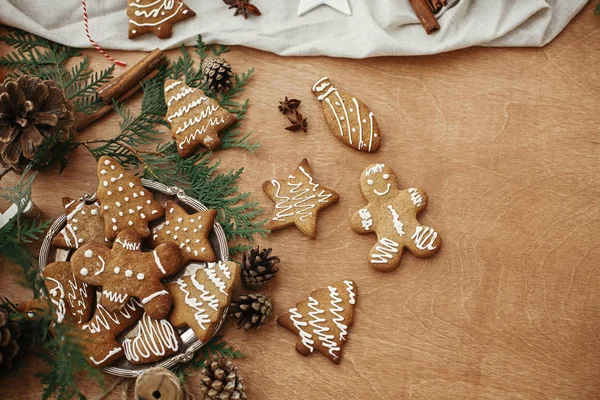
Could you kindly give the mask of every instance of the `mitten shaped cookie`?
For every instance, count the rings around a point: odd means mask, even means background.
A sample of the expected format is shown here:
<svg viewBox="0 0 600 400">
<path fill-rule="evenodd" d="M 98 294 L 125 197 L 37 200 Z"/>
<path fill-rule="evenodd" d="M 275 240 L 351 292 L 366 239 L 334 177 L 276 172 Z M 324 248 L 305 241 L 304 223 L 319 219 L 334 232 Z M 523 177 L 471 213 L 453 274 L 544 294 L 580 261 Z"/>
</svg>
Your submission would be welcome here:
<svg viewBox="0 0 600 400">
<path fill-rule="evenodd" d="M 78 202 L 68 197 L 64 197 L 62 200 L 67 220 L 66 226 L 52 239 L 52 244 L 57 247 L 64 248 L 73 248 L 77 249 L 82 244 L 94 242 L 105 243 L 104 221 L 100 214 L 100 206 L 98 202 L 89 205 L 84 202 Z"/>
<path fill-rule="evenodd" d="M 97 196 L 101 204 L 101 214 L 104 219 L 105 235 L 110 240 L 114 240 L 120 232 L 126 229 L 133 229 L 143 238 L 150 236 L 151 232 L 148 227 L 148 223 L 164 215 L 164 209 L 153 197 L 152 193 L 143 187 L 139 178 L 128 172 L 114 159 L 103 155 L 99 160 L 97 167 L 97 173 L 99 181 Z"/>
<path fill-rule="evenodd" d="M 123 342 L 123 346 L 126 359 L 133 364 L 144 364 L 159 361 L 171 355 L 176 354 L 180 346 L 180 341 L 179 336 L 174 328 L 167 319 L 159 320 L 151 318 L 148 314 L 144 314 L 141 319 L 133 330 L 127 334 Z"/>
<path fill-rule="evenodd" d="M 95 301 L 95 290 L 83 282 L 76 278 L 72 271 L 70 262 L 62 261 L 57 261 L 46 266 L 42 273 L 41 273 L 50 299 L 54 307 L 56 315 L 56 323 L 62 323 L 66 318 L 80 324 L 88 322 L 93 312 Z M 49 303 L 42 299 L 34 299 L 19 306 L 19 312 L 34 312 L 46 309 Z"/>
<path fill-rule="evenodd" d="M 123 349 L 116 340 L 117 336 L 135 323 L 143 313 L 143 309 L 138 300 L 131 298 L 122 309 L 115 312 L 110 312 L 99 303 L 93 317 L 89 322 L 81 326 L 81 330 L 78 335 L 85 355 L 89 363 L 96 367 L 105 367 L 121 357 L 123 354 Z"/>
<path fill-rule="evenodd" d="M 218 211 L 212 209 L 203 211 L 190 215 L 178 204 L 174 201 L 167 201 L 165 205 L 166 212 L 165 224 L 153 236 L 153 248 L 163 243 L 172 242 L 178 245 L 181 251 L 183 262 L 185 264 L 192 260 L 199 261 L 215 261 L 216 257 L 211 246 L 208 238 L 213 226 Z"/>
<path fill-rule="evenodd" d="M 377 122 L 369 108 L 361 101 L 346 93 L 338 91 L 332 84 L 326 76 L 315 83 L 312 90 L 317 99 L 322 102 L 324 115 L 327 122 L 334 136 L 349 146 L 357 150 L 367 152 L 374 152 L 379 149 L 381 142 L 381 134 Z"/>
<path fill-rule="evenodd" d="M 376 233 L 378 241 L 369 252 L 369 263 L 375 270 L 387 272 L 397 268 L 401 259 L 403 248 L 407 248 L 412 254 L 419 258 L 430 257 L 438 251 L 441 245 L 441 238 L 434 229 L 420 224 L 415 216 L 427 206 L 427 195 L 423 190 L 414 188 L 399 191 L 397 183 L 397 177 L 391 168 L 383 164 L 375 164 L 366 168 L 361 175 L 361 191 L 369 203 L 358 211 L 352 216 L 351 225 L 353 230 L 359 234 Z"/>
<path fill-rule="evenodd" d="M 164 84 L 165 100 L 168 106 L 167 119 L 171 125 L 172 137 L 176 141 L 179 154 L 183 159 L 193 154 L 199 147 L 204 146 L 212 151 L 222 146 L 218 133 L 234 124 L 237 120 L 236 116 L 219 105 L 218 101 L 206 96 L 202 90 L 190 87 L 180 80 L 167 79 Z"/>
<path fill-rule="evenodd" d="M 344 280 L 326 288 L 313 291 L 306 301 L 301 301 L 287 313 L 278 318 L 278 324 L 299 336 L 296 345 L 296 349 L 302 356 L 307 356 L 317 350 L 337 365 L 340 361 L 342 348 L 347 340 L 348 329 L 353 323 L 353 311 L 356 300 L 357 287 L 354 281 Z"/>
<path fill-rule="evenodd" d="M 276 203 L 274 216 L 268 221 L 266 228 L 270 230 L 279 230 L 291 225 L 295 225 L 303 233 L 311 239 L 315 239 L 317 234 L 317 215 L 318 211 L 331 205 L 339 200 L 339 195 L 334 191 L 324 187 L 314 182 L 307 159 L 303 159 L 294 172 L 288 176 L 286 180 L 278 180 L 274 179 L 264 182 L 262 186 L 266 194 Z"/>
<path fill-rule="evenodd" d="M 181 269 L 182 265 L 180 252 L 178 246 L 173 243 L 165 243 L 159 246 L 151 252 L 141 252 L 141 237 L 133 230 L 127 230 L 120 233 L 111 249 L 101 244 L 94 243 L 83 246 L 74 253 L 71 261 L 74 274 L 81 280 L 93 286 L 103 286 L 101 303 L 110 313 L 122 309 L 130 295 L 138 298 L 147 314 L 156 319 L 162 319 L 166 317 L 171 307 L 172 299 L 161 282 L 161 279 L 174 275 Z"/>
<path fill-rule="evenodd" d="M 236 280 L 239 275 L 239 267 L 237 263 L 220 261 L 216 263 L 208 263 L 206 267 L 194 266 L 188 268 L 183 276 L 172 283 L 167 284 L 167 289 L 174 299 L 174 309 L 170 316 L 171 323 L 178 328 L 189 326 L 194 332 L 197 338 L 204 343 L 208 341 L 219 324 L 224 311 L 231 301 L 231 294 Z"/>
<path fill-rule="evenodd" d="M 195 16 L 195 12 L 191 9 L 181 0 L 128 0 L 127 15 L 129 18 L 129 38 L 133 39 L 146 33 L 153 32 L 159 39 L 165 39 L 172 36 L 172 26 L 178 22 L 186 20 Z"/>
</svg>

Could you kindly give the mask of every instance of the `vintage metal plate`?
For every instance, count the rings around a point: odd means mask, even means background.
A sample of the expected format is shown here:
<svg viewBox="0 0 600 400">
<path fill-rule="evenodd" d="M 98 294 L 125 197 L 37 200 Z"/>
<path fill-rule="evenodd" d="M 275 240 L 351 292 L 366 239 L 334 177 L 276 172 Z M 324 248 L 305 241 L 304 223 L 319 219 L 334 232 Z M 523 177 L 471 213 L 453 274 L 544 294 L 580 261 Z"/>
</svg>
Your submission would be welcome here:
<svg viewBox="0 0 600 400">
<path fill-rule="evenodd" d="M 166 368 L 170 368 L 180 363 L 190 361 L 195 352 L 205 344 L 198 340 L 190 328 L 178 329 L 182 343 L 179 353 L 155 363 L 140 365 L 134 365 L 128 362 L 124 357 L 107 367 L 101 368 L 103 372 L 122 377 L 135 377 L 150 368 L 158 366 Z M 207 207 L 191 197 L 186 196 L 182 189 L 175 187 L 171 187 L 146 179 L 141 179 L 142 185 L 153 192 L 155 199 L 163 204 L 168 200 L 175 200 L 179 203 L 189 212 L 206 211 Z M 54 248 L 51 243 L 53 237 L 58 234 L 66 226 L 66 215 L 64 214 L 57 218 L 51 227 L 44 240 L 40 251 L 39 264 L 42 271 L 50 262 L 69 260 L 74 250 Z M 224 231 L 219 223 L 215 221 L 209 240 L 218 260 L 228 261 L 228 246 Z M 150 223 L 150 227 L 153 232 L 162 226 L 164 222 L 164 217 Z M 172 281 L 176 279 L 192 266 L 206 264 L 192 261 L 175 277 L 166 281 Z M 213 337 L 218 332 L 226 317 L 228 311 L 226 307 L 220 322 L 214 332 Z M 96 194 L 83 196 L 80 201 L 92 202 L 96 200 Z M 122 342 L 123 337 L 130 329 L 117 336 L 117 341 Z"/>
</svg>

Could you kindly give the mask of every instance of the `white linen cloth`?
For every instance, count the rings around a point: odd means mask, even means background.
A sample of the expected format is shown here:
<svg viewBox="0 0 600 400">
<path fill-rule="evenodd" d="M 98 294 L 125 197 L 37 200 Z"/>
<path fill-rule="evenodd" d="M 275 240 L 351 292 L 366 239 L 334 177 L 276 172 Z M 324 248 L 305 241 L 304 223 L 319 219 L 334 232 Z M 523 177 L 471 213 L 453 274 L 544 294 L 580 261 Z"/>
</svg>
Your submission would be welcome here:
<svg viewBox="0 0 600 400">
<path fill-rule="evenodd" d="M 300 17 L 296 15 L 300 0 L 251 0 L 262 10 L 262 16 L 236 17 L 221 0 L 184 0 L 197 13 L 197 17 L 175 24 L 172 38 L 161 40 L 150 33 L 134 40 L 128 40 L 128 19 L 126 12 L 127 0 L 86 0 L 92 37 L 103 49 L 140 50 L 167 49 L 183 44 L 194 45 L 198 34 L 202 34 L 205 42 L 247 46 L 283 55 L 321 55 L 356 58 L 390 55 L 417 55 L 438 53 L 473 46 L 542 46 L 550 42 L 585 5 L 588 0 L 474 0 L 448 1 L 449 5 L 438 15 L 441 31 L 427 36 L 407 0 L 349 0 L 353 16 L 347 16 L 327 6 L 321 6 Z M 0 23 L 19 28 L 66 45 L 83 48 L 92 46 L 85 35 L 81 0 L 0 0 Z"/>
</svg>

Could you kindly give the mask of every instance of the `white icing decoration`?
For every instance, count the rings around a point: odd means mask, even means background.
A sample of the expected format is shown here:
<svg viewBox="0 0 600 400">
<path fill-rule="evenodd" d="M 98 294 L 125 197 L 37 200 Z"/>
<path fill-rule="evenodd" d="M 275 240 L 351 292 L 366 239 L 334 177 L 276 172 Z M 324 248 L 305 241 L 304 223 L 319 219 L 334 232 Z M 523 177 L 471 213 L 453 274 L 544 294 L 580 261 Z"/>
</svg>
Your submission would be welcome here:
<svg viewBox="0 0 600 400">
<path fill-rule="evenodd" d="M 314 340 L 312 340 L 312 335 L 308 332 L 302 328 L 307 327 L 308 323 L 304 321 L 301 321 L 302 315 L 298 311 L 296 307 L 289 309 L 290 314 L 290 319 L 298 331 L 302 342 L 304 346 L 308 348 L 311 353 L 315 350 L 312 346 L 314 344 Z"/>
<path fill-rule="evenodd" d="M 319 302 L 312 297 L 309 297 L 308 307 L 313 311 L 308 312 L 309 317 L 312 318 L 309 323 L 313 328 L 313 333 L 317 335 L 323 346 L 329 349 L 329 354 L 335 359 L 340 358 L 335 352 L 339 352 L 340 348 L 334 340 L 335 339 L 334 335 L 327 334 L 331 329 L 328 327 L 319 325 L 327 320 L 318 315 L 324 314 L 324 310 L 317 308 Z"/>
<path fill-rule="evenodd" d="M 376 189 L 373 189 L 373 191 L 376 195 L 381 196 L 383 196 L 389 193 L 391 186 L 390 182 L 389 184 L 388 182 L 386 190 L 382 192 L 380 192 Z"/>
<path fill-rule="evenodd" d="M 89 249 L 85 251 L 84 256 L 87 258 L 91 258 L 93 255 L 93 251 L 90 249 Z"/>
<path fill-rule="evenodd" d="M 145 276 L 143 273 L 138 273 L 136 277 L 139 280 L 144 280 Z"/>
<path fill-rule="evenodd" d="M 128 295 L 124 293 L 112 292 L 114 291 L 106 290 L 102 290 L 102 295 L 107 298 L 112 302 L 120 304 L 122 304 L 128 299 Z"/>
<path fill-rule="evenodd" d="M 160 258 L 155 249 L 153 252 L 155 262 L 157 266 L 162 273 L 162 274 L 166 275 L 166 272 L 160 260 Z"/>
<path fill-rule="evenodd" d="M 388 205 L 388 209 L 389 209 L 392 215 L 392 219 L 394 227 L 397 233 L 401 236 L 402 236 L 406 233 L 403 231 L 404 226 L 403 222 L 402 221 L 401 222 L 398 214 L 396 211 L 392 206 L 393 205 Z"/>
<path fill-rule="evenodd" d="M 108 352 L 106 356 L 100 360 L 94 360 L 96 359 L 92 356 L 89 357 L 89 358 L 95 365 L 99 365 L 114 355 L 117 354 L 122 351 L 122 348 L 120 347 L 116 347 L 114 348 Z"/>
<path fill-rule="evenodd" d="M 123 343 L 124 353 L 127 360 L 136 362 L 150 358 L 151 356 L 160 357 L 164 356 L 168 351 L 177 352 L 179 348 L 179 342 L 177 333 L 171 324 L 166 320 L 153 320 L 149 315 L 145 314 L 138 324 L 138 330 L 135 338 L 126 338 Z"/>
<path fill-rule="evenodd" d="M 125 276 L 129 278 L 129 276 L 130 278 L 133 274 L 132 270 L 128 269 L 125 272 Z"/>
<path fill-rule="evenodd" d="M 101 262 L 102 264 L 101 269 L 94 273 L 95 276 L 102 274 L 104 272 L 105 266 L 106 264 L 104 259 L 100 256 L 98 256 L 98 258 Z"/>
<path fill-rule="evenodd" d="M 168 295 L 168 292 L 165 290 L 163 290 L 152 294 L 148 296 L 142 300 L 142 304 L 146 304 L 155 298 L 159 296 L 166 295 Z"/>
<path fill-rule="evenodd" d="M 167 117 L 167 119 L 171 124 L 175 118 L 179 118 L 188 113 L 192 109 L 202 104 L 203 101 L 208 100 L 208 97 L 202 97 L 198 99 L 197 99 L 186 105 L 180 108 L 172 114 Z"/>
<path fill-rule="evenodd" d="M 368 231 L 373 224 L 372 216 L 369 210 L 367 209 L 360 209 L 359 212 L 359 217 L 360 215 L 362 221 L 361 222 L 363 228 Z"/>
<path fill-rule="evenodd" d="M 373 133 L 374 126 L 373 125 L 373 113 L 371 112 L 369 113 L 370 127 L 370 136 L 368 150 L 370 153 L 372 146 L 373 136 L 377 137 L 377 135 Z"/>
<path fill-rule="evenodd" d="M 63 285 L 57 280 L 50 277 L 45 277 L 46 282 L 53 282 L 56 286 L 48 291 L 51 296 L 50 297 L 51 302 L 54 304 L 57 318 L 56 321 L 59 325 L 63 321 L 67 311 L 66 306 L 64 299 L 65 297 L 65 293 Z M 58 300 L 54 299 L 58 297 Z"/>
<path fill-rule="evenodd" d="M 344 102 L 342 100 L 340 94 L 336 91 L 335 93 L 339 100 L 341 104 L 342 108 L 344 112 L 344 116 L 340 117 L 340 121 L 341 119 L 342 121 L 346 120 L 347 125 L 347 129 L 349 141 L 349 144 L 352 145 L 352 137 L 350 127 L 350 123 Z"/>
<path fill-rule="evenodd" d="M 330 294 L 330 302 L 331 308 L 328 309 L 333 316 L 332 321 L 340 331 L 339 340 L 346 340 L 347 330 L 347 325 L 343 324 L 344 318 L 338 313 L 344 311 L 343 307 L 339 306 L 341 302 L 342 304 L 342 300 L 339 296 L 335 287 L 330 286 L 328 287 Z"/>
<path fill-rule="evenodd" d="M 120 272 L 120 266 L 119 268 L 118 266 L 114 268 L 114 272 L 115 274 L 119 274 Z"/>
<path fill-rule="evenodd" d="M 341 137 L 343 137 L 343 129 L 339 118 L 338 117 L 336 112 L 330 100 L 327 97 L 326 102 L 330 107 L 336 119 L 340 132 Z"/>
<path fill-rule="evenodd" d="M 414 205 L 418 207 L 421 207 L 423 203 L 423 197 L 419 194 L 418 189 L 414 188 L 409 188 L 408 190 L 410 194 L 411 200 Z"/>
<path fill-rule="evenodd" d="M 171 11 L 173 7 L 176 3 L 172 0 L 158 0 L 154 2 L 146 5 L 142 5 L 135 3 L 130 3 L 130 5 L 141 9 L 134 12 L 135 16 L 142 16 L 145 18 L 157 18 L 163 9 L 166 10 Z M 152 26 L 152 27 L 160 25 L 176 16 L 182 8 L 184 4 L 183 1 L 180 1 L 177 9 L 167 16 L 163 18 L 156 22 L 146 22 L 142 23 L 132 20 L 129 22 L 137 26 Z M 163 1 L 163 3 L 160 7 L 152 9 L 149 11 L 144 10 L 144 8 L 152 7 L 161 2 L 159 1 Z"/>
<path fill-rule="evenodd" d="M 206 275 L 211 282 L 219 289 L 219 291 L 228 296 L 226 289 L 226 284 L 216 275 L 216 271 L 215 267 L 218 265 L 215 263 L 207 263 L 207 266 L 202 270 Z M 220 265 L 223 262 L 219 261 L 219 268 L 221 268 Z"/>
<path fill-rule="evenodd" d="M 128 250 L 133 251 L 137 251 L 141 248 L 141 243 L 139 243 L 131 242 L 126 239 L 123 240 L 125 241 L 121 241 L 121 239 L 117 238 L 116 243 L 120 244 L 122 247 Z"/>
<path fill-rule="evenodd" d="M 370 176 L 370 175 L 375 173 L 382 172 L 385 167 L 385 165 L 383 164 L 375 164 L 375 165 L 366 170 L 365 173 L 366 176 Z"/>
<path fill-rule="evenodd" d="M 374 249 L 379 253 L 373 253 L 371 256 L 371 263 L 388 263 L 389 259 L 393 258 L 393 254 L 398 252 L 399 243 L 384 237 L 380 239 Z"/>
<path fill-rule="evenodd" d="M 89 272 L 87 269 L 88 268 L 83 267 L 85 268 L 81 268 L 80 273 L 83 276 L 87 276 Z"/>
<path fill-rule="evenodd" d="M 343 282 L 345 283 L 347 292 L 348 292 L 349 296 L 349 304 L 354 305 L 355 303 L 355 294 L 353 286 L 353 282 L 348 280 L 344 280 Z"/>
<path fill-rule="evenodd" d="M 415 232 L 411 237 L 411 239 L 414 239 L 414 242 L 417 248 L 423 250 L 433 250 L 438 246 L 433 246 L 434 241 L 437 237 L 437 233 L 431 228 L 424 226 L 417 226 Z M 425 242 L 430 241 L 427 243 Z"/>
</svg>

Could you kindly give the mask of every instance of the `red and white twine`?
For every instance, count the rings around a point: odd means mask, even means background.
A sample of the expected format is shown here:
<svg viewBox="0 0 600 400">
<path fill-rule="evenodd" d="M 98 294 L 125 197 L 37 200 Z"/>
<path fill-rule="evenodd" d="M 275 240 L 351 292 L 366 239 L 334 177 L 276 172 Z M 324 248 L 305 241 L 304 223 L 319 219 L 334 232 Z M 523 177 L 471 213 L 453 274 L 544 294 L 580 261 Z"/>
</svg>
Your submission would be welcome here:
<svg viewBox="0 0 600 400">
<path fill-rule="evenodd" d="M 108 54 L 103 50 L 100 47 L 92 38 L 89 31 L 89 26 L 87 10 L 86 4 L 86 0 L 82 0 L 83 12 L 84 21 L 86 34 L 89 40 L 93 45 L 96 49 L 96 50 L 102 54 L 107 58 L 116 64 L 122 66 L 126 66 L 125 62 L 117 60 Z"/>
</svg>

